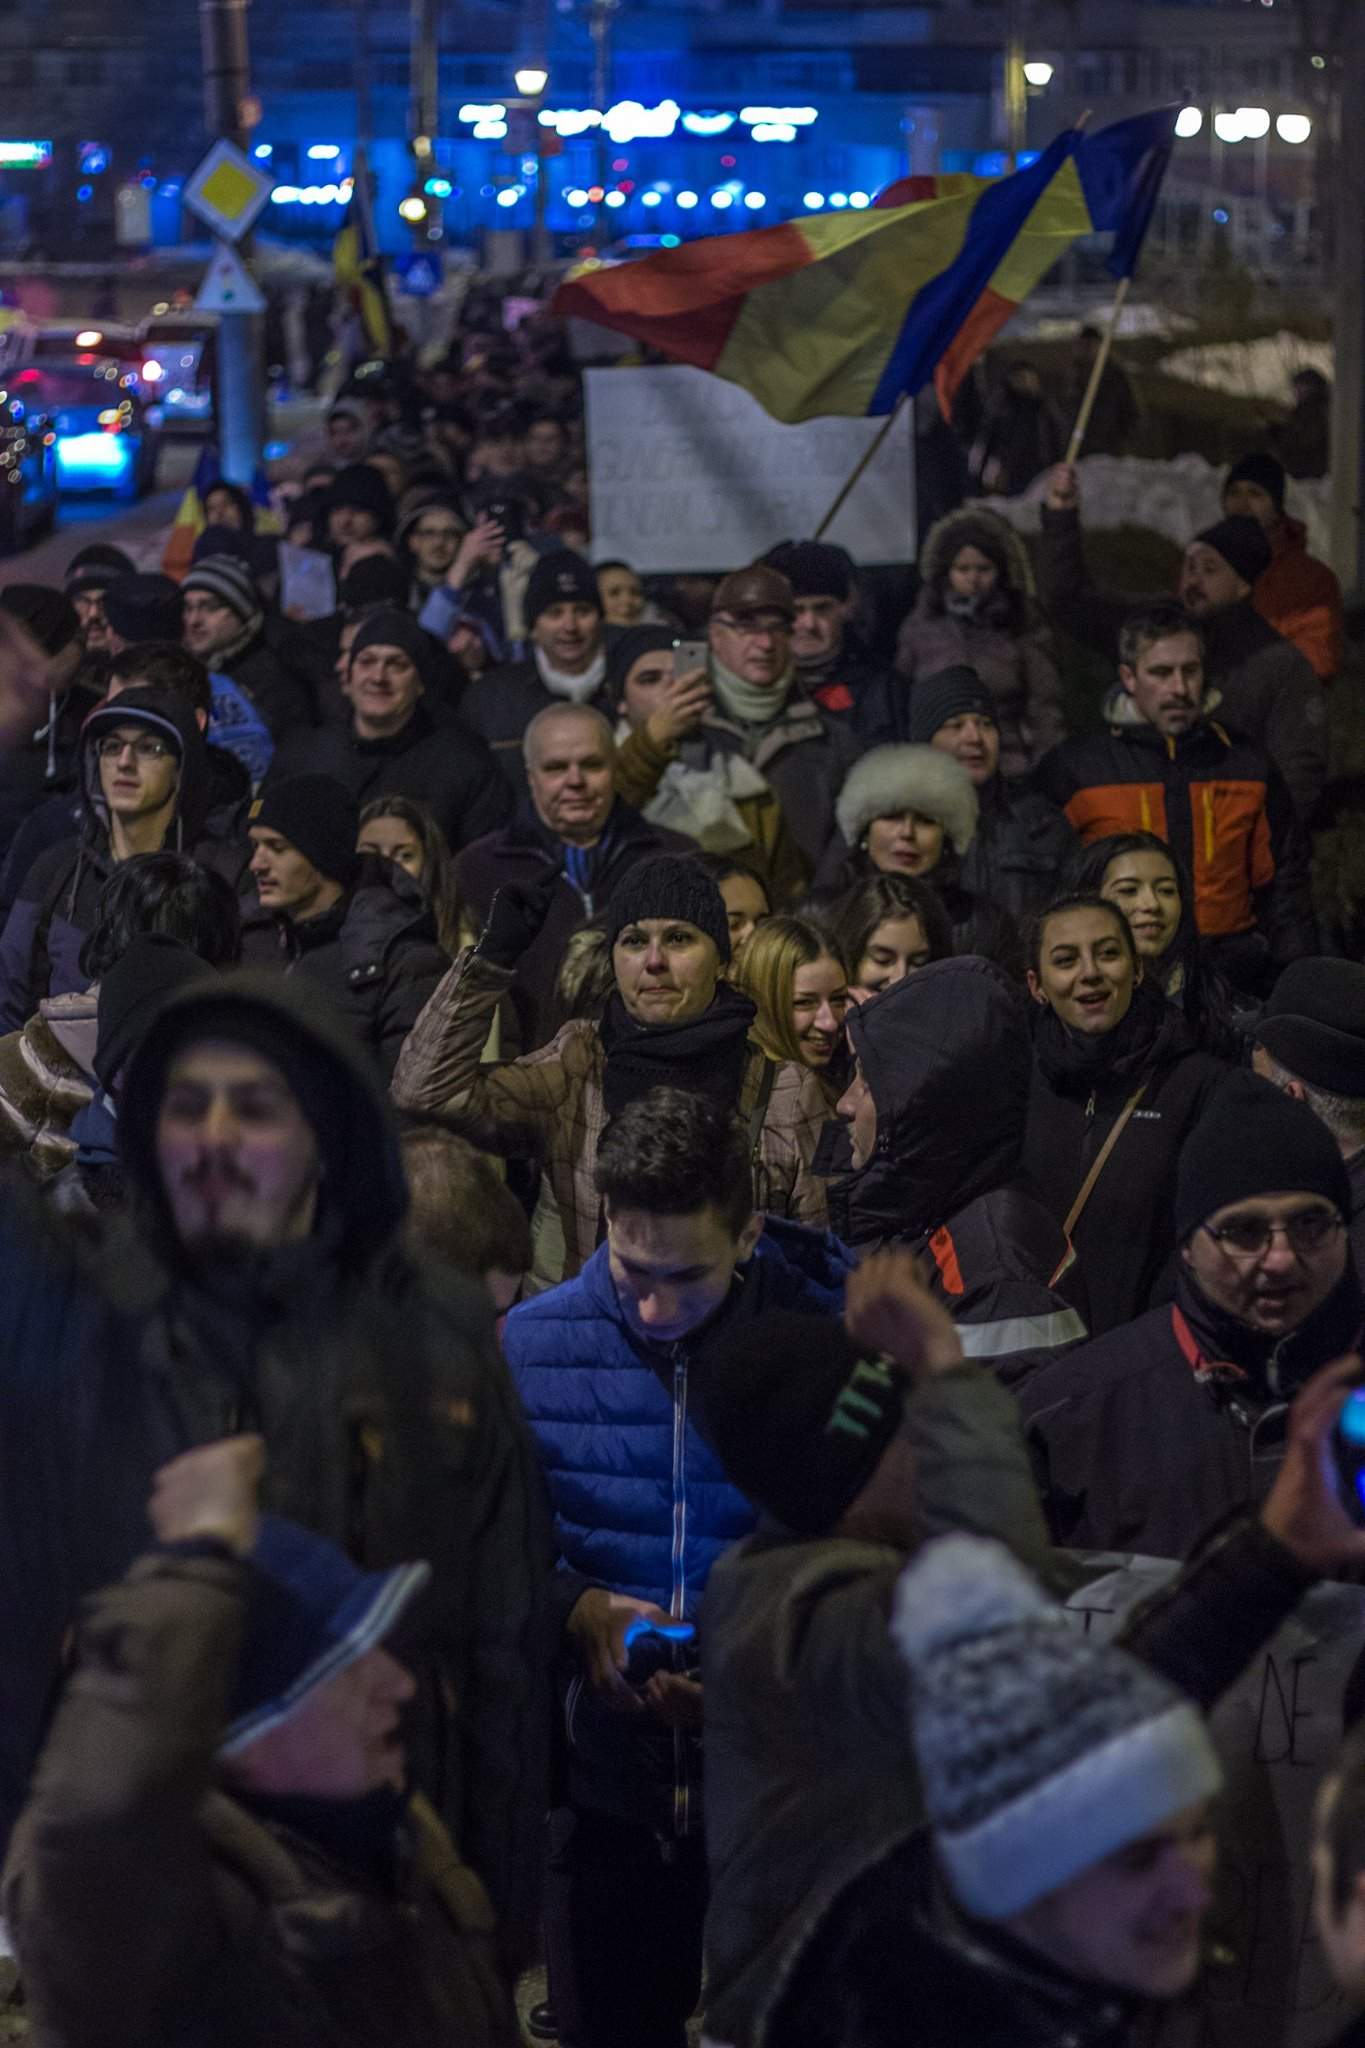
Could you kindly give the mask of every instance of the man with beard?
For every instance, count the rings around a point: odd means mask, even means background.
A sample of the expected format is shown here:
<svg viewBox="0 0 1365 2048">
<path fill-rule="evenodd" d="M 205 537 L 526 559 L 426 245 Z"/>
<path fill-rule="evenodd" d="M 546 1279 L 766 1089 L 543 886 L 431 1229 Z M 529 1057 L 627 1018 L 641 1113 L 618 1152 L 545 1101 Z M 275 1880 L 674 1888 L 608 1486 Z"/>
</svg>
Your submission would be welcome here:
<svg viewBox="0 0 1365 2048">
<path fill-rule="evenodd" d="M 182 1451 L 248 1430 L 267 1446 L 265 1504 L 339 1543 L 369 1569 L 424 1555 L 434 1575 L 404 1639 L 419 1684 L 411 1728 L 415 1774 L 492 1894 L 508 1967 L 522 1959 L 533 1930 L 543 1788 L 536 1632 L 543 1536 L 529 1446 L 493 1342 L 491 1310 L 480 1289 L 446 1269 L 418 1269 L 399 1241 L 407 1200 L 395 1130 L 357 1049 L 279 978 L 234 973 L 188 986 L 155 1013 L 123 1073 L 119 1127 L 130 1205 L 114 1224 L 72 1235 L 11 1184 L 0 1197 L 0 1624 L 7 1650 L 0 1673 L 0 1829 L 7 1832 L 23 1799 L 64 1634 L 83 1595 L 122 1573 L 146 1545 L 145 1505 L 154 1471 Z"/>
</svg>

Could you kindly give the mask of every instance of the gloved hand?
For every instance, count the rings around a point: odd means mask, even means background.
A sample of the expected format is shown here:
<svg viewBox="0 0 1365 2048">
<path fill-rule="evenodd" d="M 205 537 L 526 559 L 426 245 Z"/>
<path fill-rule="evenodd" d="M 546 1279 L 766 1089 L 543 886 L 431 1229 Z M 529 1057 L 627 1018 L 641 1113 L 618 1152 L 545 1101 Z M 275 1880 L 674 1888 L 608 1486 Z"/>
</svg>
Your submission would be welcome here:
<svg viewBox="0 0 1365 2048">
<path fill-rule="evenodd" d="M 548 916 L 560 879 L 557 873 L 549 873 L 544 879 L 533 884 L 511 883 L 500 887 L 495 894 L 477 949 L 480 956 L 491 963 L 509 969 L 514 968 L 538 936 Z"/>
</svg>

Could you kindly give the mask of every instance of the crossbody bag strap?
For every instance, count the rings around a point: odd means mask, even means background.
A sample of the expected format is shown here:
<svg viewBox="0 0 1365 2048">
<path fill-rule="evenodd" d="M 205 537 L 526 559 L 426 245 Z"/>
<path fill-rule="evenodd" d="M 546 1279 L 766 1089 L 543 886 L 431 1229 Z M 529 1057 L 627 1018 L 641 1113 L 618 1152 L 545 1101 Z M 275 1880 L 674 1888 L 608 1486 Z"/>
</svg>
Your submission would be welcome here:
<svg viewBox="0 0 1365 2048">
<path fill-rule="evenodd" d="M 1087 1173 L 1065 1219 L 1063 1226 L 1065 1235 L 1070 1238 L 1100 1176 L 1129 1120 L 1137 1108 L 1147 1089 L 1148 1081 L 1144 1080 L 1124 1104 Z"/>
</svg>

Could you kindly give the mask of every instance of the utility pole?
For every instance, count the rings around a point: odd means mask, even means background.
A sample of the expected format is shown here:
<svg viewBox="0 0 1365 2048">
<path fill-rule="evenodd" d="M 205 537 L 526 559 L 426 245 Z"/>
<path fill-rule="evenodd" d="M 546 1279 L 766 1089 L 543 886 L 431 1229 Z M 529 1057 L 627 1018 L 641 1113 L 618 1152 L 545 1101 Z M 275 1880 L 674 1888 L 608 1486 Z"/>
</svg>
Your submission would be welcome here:
<svg viewBox="0 0 1365 2048">
<path fill-rule="evenodd" d="M 1335 223 L 1335 356 L 1331 448 L 1331 549 L 1333 565 L 1347 594 L 1365 591 L 1365 404 L 1365 211 L 1356 203 L 1337 205 Z M 1338 193 L 1357 195 L 1365 188 L 1365 126 L 1358 114 L 1365 101 L 1365 11 L 1351 6 L 1344 14 L 1335 113 L 1337 136 L 1335 187 Z"/>
<path fill-rule="evenodd" d="M 219 315 L 217 355 L 217 398 L 218 436 L 225 476 L 249 488 L 262 459 L 265 440 L 264 318 L 255 313 L 225 312 Z M 247 12 L 248 0 L 199 0 L 206 125 L 211 136 L 225 138 L 247 152 L 252 129 L 259 113 L 251 97 Z M 241 257 L 249 259 L 251 239 L 245 238 L 236 246 Z M 220 239 L 219 247 L 232 247 Z"/>
<path fill-rule="evenodd" d="M 594 45 L 594 104 L 604 117 L 608 111 L 610 92 L 611 64 L 610 49 L 611 17 L 620 0 L 591 0 L 590 31 Z M 611 148 L 604 126 L 596 132 L 596 186 L 606 194 Z M 597 231 L 599 241 L 601 226 L 607 217 L 604 198 L 597 209 Z"/>
<path fill-rule="evenodd" d="M 439 75 L 437 21 L 437 0 L 411 0 L 410 138 L 414 161 L 414 192 L 425 197 L 425 187 L 435 168 L 435 147 L 439 122 Z M 416 244 L 431 248 L 443 239 L 443 216 L 441 207 L 428 204 L 420 218 L 414 211 L 412 223 Z"/>
</svg>

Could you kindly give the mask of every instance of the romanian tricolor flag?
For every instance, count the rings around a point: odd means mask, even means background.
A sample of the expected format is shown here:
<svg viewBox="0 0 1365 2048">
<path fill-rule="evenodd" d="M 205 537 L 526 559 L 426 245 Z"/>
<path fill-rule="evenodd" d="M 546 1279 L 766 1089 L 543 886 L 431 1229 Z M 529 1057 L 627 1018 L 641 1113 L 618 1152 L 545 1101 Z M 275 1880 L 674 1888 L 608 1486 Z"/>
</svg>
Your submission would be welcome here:
<svg viewBox="0 0 1365 2048">
<path fill-rule="evenodd" d="M 220 452 L 216 444 L 206 443 L 201 451 L 193 476 L 180 501 L 162 557 L 162 571 L 179 581 L 186 575 L 192 563 L 194 543 L 207 526 L 204 505 L 207 494 L 223 477 Z M 263 470 L 258 467 L 252 479 L 251 495 L 255 508 L 255 531 L 260 532 L 279 532 L 280 524 L 270 505 L 269 486 Z"/>
<path fill-rule="evenodd" d="M 352 194 L 346 217 L 332 247 L 335 280 L 350 302 L 364 344 L 350 351 L 356 358 L 372 355 L 387 358 L 392 352 L 393 334 L 384 282 L 382 257 L 374 228 L 368 169 L 364 151 L 357 149 L 353 170 Z"/>
<path fill-rule="evenodd" d="M 1109 231 L 1134 263 L 1173 143 L 1175 109 L 1123 122 L 1092 137 L 1068 130 L 1028 167 L 994 181 L 958 174 L 906 180 L 869 211 L 800 217 L 777 227 L 702 240 L 628 264 L 582 272 L 559 287 L 552 308 L 627 333 L 667 355 L 742 384 L 777 420 L 792 423 L 823 415 L 883 415 L 935 378 L 945 410 L 967 368 L 1075 239 Z"/>
</svg>

